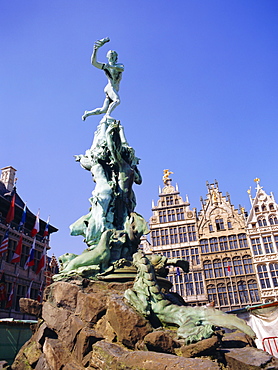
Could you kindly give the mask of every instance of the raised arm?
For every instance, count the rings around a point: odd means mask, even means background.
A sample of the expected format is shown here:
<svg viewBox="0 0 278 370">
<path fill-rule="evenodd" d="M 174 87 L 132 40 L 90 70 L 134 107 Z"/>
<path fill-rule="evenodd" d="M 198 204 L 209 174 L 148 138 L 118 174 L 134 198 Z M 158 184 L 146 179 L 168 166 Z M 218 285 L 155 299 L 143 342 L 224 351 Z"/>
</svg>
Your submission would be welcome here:
<svg viewBox="0 0 278 370">
<path fill-rule="evenodd" d="M 96 67 L 97 68 L 102 69 L 105 64 L 106 63 L 101 63 L 97 61 L 97 50 L 106 43 L 110 41 L 110 39 L 108 38 L 103 38 L 105 39 L 98 40 L 95 42 L 93 52 L 91 57 L 91 61 L 92 65 Z"/>
</svg>

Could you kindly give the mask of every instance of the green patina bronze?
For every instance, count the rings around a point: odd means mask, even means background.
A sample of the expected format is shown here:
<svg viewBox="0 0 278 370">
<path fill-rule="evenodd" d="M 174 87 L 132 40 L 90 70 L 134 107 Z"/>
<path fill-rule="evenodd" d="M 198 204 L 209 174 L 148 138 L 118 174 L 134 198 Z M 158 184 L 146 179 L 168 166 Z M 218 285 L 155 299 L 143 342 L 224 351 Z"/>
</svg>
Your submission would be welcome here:
<svg viewBox="0 0 278 370">
<path fill-rule="evenodd" d="M 118 92 L 122 73 L 124 69 L 123 65 L 117 63 L 117 54 L 114 50 L 107 53 L 108 61 L 107 65 L 96 61 L 97 50 L 110 40 L 108 38 L 100 40 L 95 43 L 91 61 L 94 66 L 104 70 L 109 82 L 105 88 L 106 97 L 103 107 L 90 111 L 86 111 L 82 117 L 83 121 L 90 115 L 105 114 L 101 120 L 96 130 L 91 148 L 87 150 L 84 155 L 76 155 L 75 158 L 84 169 L 91 172 L 95 187 L 89 200 L 91 205 L 89 213 L 81 217 L 70 226 L 71 235 L 82 235 L 87 247 L 81 255 L 67 254 L 60 257 L 61 267 L 61 272 L 54 276 L 54 280 L 59 280 L 72 275 L 79 275 L 89 277 L 93 277 L 104 272 L 115 263 L 120 260 L 132 260 L 133 254 L 137 251 L 141 236 L 149 232 L 146 222 L 143 217 L 135 212 L 136 198 L 132 187 L 134 183 L 141 184 L 142 180 L 140 172 L 138 168 L 139 160 L 135 155 L 135 151 L 126 140 L 123 127 L 119 121 L 110 116 L 111 113 L 120 102 Z"/>
<path fill-rule="evenodd" d="M 193 343 L 210 337 L 214 334 L 216 326 L 232 329 L 238 329 L 255 339 L 256 336 L 252 329 L 246 324 L 244 320 L 240 319 L 235 315 L 228 314 L 210 307 L 200 307 L 180 306 L 173 304 L 168 300 L 164 296 L 161 292 L 156 280 L 154 268 L 152 264 L 143 252 L 139 251 L 133 255 L 133 263 L 137 270 L 137 276 L 133 288 L 125 291 L 125 297 L 130 304 L 140 313 L 147 317 L 154 315 L 164 324 L 170 324 L 178 327 L 177 331 L 178 337 L 184 339 L 186 344 Z"/>
</svg>

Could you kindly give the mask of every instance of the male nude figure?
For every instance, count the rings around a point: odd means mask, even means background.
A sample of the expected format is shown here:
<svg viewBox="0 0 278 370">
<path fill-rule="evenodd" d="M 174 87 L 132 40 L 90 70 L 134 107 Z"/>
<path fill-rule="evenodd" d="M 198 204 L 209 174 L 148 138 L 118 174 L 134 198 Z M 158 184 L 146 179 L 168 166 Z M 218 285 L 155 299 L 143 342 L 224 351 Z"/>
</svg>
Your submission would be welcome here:
<svg viewBox="0 0 278 370">
<path fill-rule="evenodd" d="M 107 55 L 108 63 L 104 64 L 97 61 L 97 52 L 99 48 L 109 41 L 109 37 L 95 42 L 91 60 L 92 65 L 99 69 L 103 69 L 108 79 L 108 83 L 105 88 L 104 91 L 106 95 L 102 108 L 97 108 L 91 111 L 85 111 L 83 117 L 82 115 L 82 120 L 85 120 L 88 116 L 93 115 L 97 115 L 105 113 L 107 117 L 110 117 L 111 112 L 120 104 L 120 98 L 118 93 L 119 89 L 119 85 L 122 77 L 122 73 L 124 70 L 123 64 L 117 63 L 118 56 L 117 52 L 112 50 L 108 51 Z"/>
</svg>

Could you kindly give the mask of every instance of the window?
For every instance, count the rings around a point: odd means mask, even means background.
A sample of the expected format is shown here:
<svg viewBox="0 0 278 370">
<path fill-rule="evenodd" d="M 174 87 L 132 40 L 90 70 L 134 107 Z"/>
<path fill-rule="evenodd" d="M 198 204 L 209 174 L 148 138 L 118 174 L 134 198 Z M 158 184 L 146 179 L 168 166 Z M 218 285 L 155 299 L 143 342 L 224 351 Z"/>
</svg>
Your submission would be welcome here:
<svg viewBox="0 0 278 370">
<path fill-rule="evenodd" d="M 231 305 L 235 304 L 239 304 L 238 293 L 236 285 L 234 284 L 229 283 L 228 286 L 228 291 L 230 302 Z"/>
<path fill-rule="evenodd" d="M 260 218 L 259 220 L 258 218 L 258 224 L 260 227 L 265 226 L 267 226 L 266 220 L 264 218 Z"/>
<path fill-rule="evenodd" d="M 15 309 L 16 311 L 20 311 L 19 303 L 19 299 L 25 297 L 26 293 L 26 286 L 20 285 L 21 284 L 16 284 L 14 288 L 14 289 L 16 292 L 16 298 Z"/>
<path fill-rule="evenodd" d="M 212 224 L 209 224 L 209 231 L 212 232 L 213 232 L 213 228 Z"/>
<path fill-rule="evenodd" d="M 167 196 L 166 199 L 166 204 L 169 205 L 173 205 L 173 196 Z"/>
<path fill-rule="evenodd" d="M 269 218 L 269 221 L 270 225 L 278 224 L 278 221 L 276 216 L 271 215 Z"/>
<path fill-rule="evenodd" d="M 274 210 L 274 205 L 273 204 L 269 204 L 269 208 L 270 210 Z"/>
<path fill-rule="evenodd" d="M 250 295 L 251 301 L 252 302 L 258 302 L 260 301 L 260 297 L 259 296 L 257 284 L 255 280 L 250 280 L 248 283 L 248 290 Z"/>
<path fill-rule="evenodd" d="M 168 222 L 175 221 L 175 210 L 173 209 L 171 209 L 167 211 L 168 218 Z"/>
<path fill-rule="evenodd" d="M 240 281 L 238 284 L 238 289 L 239 293 L 240 301 L 242 304 L 248 303 L 249 299 L 248 298 L 248 294 L 246 284 L 244 281 Z"/>
<path fill-rule="evenodd" d="M 266 254 L 273 253 L 274 253 L 274 250 L 272 242 L 271 236 L 266 236 L 264 237 L 263 238 L 263 242 Z"/>
<path fill-rule="evenodd" d="M 194 272 L 194 277 L 196 293 L 197 295 L 204 294 L 203 281 L 202 273 L 200 272 Z"/>
<path fill-rule="evenodd" d="M 222 218 L 218 218 L 215 220 L 216 224 L 216 230 L 218 231 L 226 229 L 224 227 L 224 222 Z"/>
<path fill-rule="evenodd" d="M 214 260 L 213 263 L 215 277 L 222 277 L 223 275 L 223 269 L 222 264 L 220 259 L 216 259 L 218 260 Z"/>
<path fill-rule="evenodd" d="M 229 219 L 227 223 L 229 229 L 232 229 L 232 223 Z"/>
<path fill-rule="evenodd" d="M 176 212 L 177 214 L 177 220 L 184 220 L 184 212 L 183 208 L 177 208 Z"/>
<path fill-rule="evenodd" d="M 215 302 L 215 306 L 216 304 L 218 307 L 218 302 L 217 298 L 216 289 L 214 285 L 209 285 L 207 289 L 208 297 L 209 302 Z"/>
<path fill-rule="evenodd" d="M 266 265 L 258 265 L 257 268 L 258 273 L 261 286 L 262 289 L 269 288 L 270 288 L 270 283 L 268 274 L 267 270 Z"/>
<path fill-rule="evenodd" d="M 266 207 L 263 203 L 262 207 L 261 207 L 263 212 L 266 211 Z"/>
<path fill-rule="evenodd" d="M 159 221 L 160 223 L 164 223 L 167 222 L 166 213 L 165 209 L 164 211 L 159 211 Z"/>
<path fill-rule="evenodd" d="M 243 264 L 245 272 L 245 274 L 249 274 L 253 273 L 253 269 L 252 260 L 250 256 L 244 256 L 243 259 Z"/>
<path fill-rule="evenodd" d="M 194 288 L 192 276 L 192 273 L 189 273 L 184 275 L 185 277 L 185 284 L 186 294 L 187 296 L 196 294 L 194 292 Z"/>
<path fill-rule="evenodd" d="M 213 278 L 213 274 L 212 265 L 210 261 L 205 261 L 204 264 L 204 269 L 205 277 L 206 279 Z"/>
<path fill-rule="evenodd" d="M 259 207 L 257 207 L 259 206 L 255 207 L 255 212 L 258 213 L 259 213 Z"/>
<path fill-rule="evenodd" d="M 254 255 L 260 255 L 262 254 L 262 250 L 260 240 L 260 238 L 252 238 L 251 241 L 253 251 Z"/>
<path fill-rule="evenodd" d="M 273 282 L 274 287 L 278 287 L 278 263 L 270 263 L 269 265 L 271 277 Z"/>
<path fill-rule="evenodd" d="M 227 290 L 225 285 L 224 284 L 220 284 L 218 285 L 217 286 L 217 290 L 219 302 L 220 307 L 221 306 L 225 306 L 229 304 L 228 301 L 227 294 Z"/>
<path fill-rule="evenodd" d="M 198 248 L 191 248 L 191 255 L 192 265 L 198 265 L 200 263 L 199 254 Z"/>
<path fill-rule="evenodd" d="M 186 227 L 184 226 L 185 227 L 180 227 L 178 228 L 179 234 L 180 243 L 187 242 L 187 236 Z"/>
<path fill-rule="evenodd" d="M 240 248 L 247 248 L 248 246 L 246 236 L 246 234 L 239 234 L 238 236 L 239 244 Z"/>
<path fill-rule="evenodd" d="M 208 240 L 206 239 L 204 239 L 200 241 L 201 248 L 201 252 L 204 253 L 208 253 L 209 251 L 208 244 Z M 278 240 L 278 235 L 277 238 Z"/>
<path fill-rule="evenodd" d="M 224 260 L 223 258 L 223 263 L 225 276 L 231 276 L 232 274 L 232 266 L 231 259 L 229 258 L 225 258 Z"/>
<path fill-rule="evenodd" d="M 226 236 L 224 237 L 220 237 L 219 240 L 220 249 L 221 251 L 226 250 L 228 250 L 227 238 Z"/>
<path fill-rule="evenodd" d="M 209 241 L 210 247 L 210 251 L 212 252 L 219 251 L 218 242 L 217 238 L 210 238 Z"/>
<path fill-rule="evenodd" d="M 234 273 L 236 275 L 242 275 L 243 273 L 243 268 L 242 261 L 240 257 L 234 257 L 232 261 L 233 261 Z"/>
<path fill-rule="evenodd" d="M 196 238 L 195 225 L 191 224 L 193 225 L 189 225 L 187 226 L 188 234 L 189 241 L 196 241 Z"/>
<path fill-rule="evenodd" d="M 229 237 L 228 235 L 229 247 L 231 249 L 238 249 L 237 236 L 235 235 L 230 235 Z"/>
</svg>

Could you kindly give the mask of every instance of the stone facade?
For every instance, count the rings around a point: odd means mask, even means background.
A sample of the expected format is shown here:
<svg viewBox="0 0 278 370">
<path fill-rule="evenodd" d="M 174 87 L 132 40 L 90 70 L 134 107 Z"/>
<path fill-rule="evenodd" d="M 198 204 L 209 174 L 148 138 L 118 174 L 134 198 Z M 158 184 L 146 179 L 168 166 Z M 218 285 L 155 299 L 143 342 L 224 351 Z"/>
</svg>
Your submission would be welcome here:
<svg viewBox="0 0 278 370">
<path fill-rule="evenodd" d="M 247 221 L 247 233 L 250 243 L 254 267 L 258 277 L 260 287 L 262 303 L 265 303 L 273 301 L 277 301 L 278 293 L 278 206 L 272 193 L 269 196 L 260 185 L 259 179 L 256 179 L 257 184 L 255 197 L 253 199 L 249 190 L 249 194 L 251 205 L 251 209 Z"/>
<path fill-rule="evenodd" d="M 146 251 L 147 243 L 144 244 L 146 253 L 159 253 L 169 258 L 175 258 L 186 259 L 190 264 L 190 269 L 189 273 L 184 273 L 179 267 L 171 268 L 168 277 L 173 284 L 173 290 L 182 296 L 185 301 L 193 305 L 201 304 L 206 302 L 204 283 L 204 276 L 200 256 L 200 251 L 196 208 L 191 209 L 187 198 L 185 202 L 180 195 L 178 188 L 171 185 L 171 179 L 166 179 L 164 186 L 159 195 L 159 199 L 156 206 L 153 204 L 152 210 L 153 214 L 149 222 L 150 228 L 151 247 Z"/>
<path fill-rule="evenodd" d="M 219 191 L 218 182 L 211 184 L 207 184 L 208 192 L 205 200 L 201 200 L 202 208 L 198 216 L 198 227 L 201 259 L 205 277 L 205 284 L 206 294 L 209 302 L 214 302 L 216 307 L 226 311 L 237 309 L 249 305 L 255 304 L 260 302 L 255 272 L 253 266 L 251 253 L 246 234 L 246 216 L 243 208 L 239 212 L 231 203 L 229 194 L 224 195 Z"/>
<path fill-rule="evenodd" d="M 4 318 L 11 317 L 15 319 L 34 319 L 34 316 L 21 313 L 19 306 L 19 299 L 26 296 L 28 289 L 31 283 L 30 297 L 36 299 L 41 294 L 40 290 L 44 288 L 46 284 L 51 282 L 48 276 L 48 281 L 46 281 L 45 272 L 47 276 L 53 275 L 50 267 L 36 275 L 36 270 L 44 248 L 50 249 L 50 242 L 49 235 L 58 230 L 50 224 L 48 229 L 49 233 L 48 238 L 43 238 L 44 229 L 46 225 L 46 221 L 40 220 L 40 230 L 36 237 L 34 258 L 35 264 L 26 270 L 23 268 L 27 259 L 34 240 L 31 236 L 31 231 L 35 223 L 36 216 L 27 208 L 26 217 L 26 221 L 23 229 L 19 230 L 19 226 L 24 208 L 24 203 L 18 194 L 15 187 L 15 175 L 16 171 L 12 166 L 3 168 L 0 183 L 0 244 L 8 227 L 5 221 L 9 210 L 12 197 L 12 191 L 15 191 L 15 209 L 14 218 L 10 225 L 8 250 L 0 255 L 0 265 L 2 286 L 6 291 L 6 299 L 2 296 L 0 302 L 0 318 Z M 21 235 L 21 232 L 23 237 L 22 253 L 19 263 L 10 263 Z M 7 303 L 12 287 L 14 292 L 12 302 L 11 308 L 6 308 Z"/>
<path fill-rule="evenodd" d="M 159 199 L 156 206 L 153 201 L 152 209 L 153 215 L 150 219 L 150 243 L 146 238 L 142 240 L 141 245 L 146 254 L 157 253 L 162 254 L 169 258 L 178 258 L 187 259 L 190 264 L 190 270 L 188 274 L 184 274 L 181 269 L 170 268 L 169 278 L 173 284 L 173 290 L 181 295 L 188 304 L 193 305 L 209 304 L 226 311 L 237 309 L 250 305 L 261 303 L 258 270 L 254 268 L 254 262 L 251 250 L 250 235 L 256 229 L 248 227 L 251 220 L 244 209 L 236 210 L 231 202 L 229 194 L 223 195 L 216 181 L 212 184 L 207 183 L 208 192 L 205 200 L 201 198 L 201 211 L 197 214 L 196 208 L 191 208 L 187 198 L 185 202 L 180 195 L 178 188 L 171 185 L 171 180 L 168 176 L 164 182 L 164 187 L 159 192 Z M 278 267 L 277 261 L 267 266 L 269 275 L 273 274 L 272 285 L 267 288 L 273 297 Z M 274 208 L 272 211 L 273 224 L 268 226 L 275 232 L 278 215 L 274 218 Z M 273 245 L 278 241 L 278 234 L 271 237 Z M 273 206 L 277 213 L 278 207 L 272 199 Z M 257 255 L 257 260 L 265 257 Z M 274 253 L 268 255 L 273 259 Z M 250 215 L 254 213 L 251 209 Z"/>
</svg>

